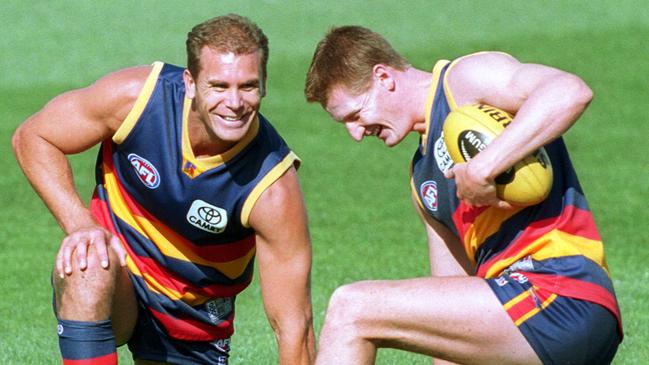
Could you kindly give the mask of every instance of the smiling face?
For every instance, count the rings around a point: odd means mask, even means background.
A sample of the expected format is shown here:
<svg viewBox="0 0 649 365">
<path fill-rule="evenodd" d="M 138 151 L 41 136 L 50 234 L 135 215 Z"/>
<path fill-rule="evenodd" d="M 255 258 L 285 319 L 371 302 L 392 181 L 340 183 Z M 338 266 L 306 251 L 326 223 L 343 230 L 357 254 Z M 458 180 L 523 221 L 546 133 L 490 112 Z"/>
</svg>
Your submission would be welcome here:
<svg viewBox="0 0 649 365">
<path fill-rule="evenodd" d="M 187 93 L 187 97 L 193 99 L 192 110 L 198 117 L 190 119 L 190 123 L 199 121 L 203 126 L 190 126 L 190 130 L 199 131 L 195 133 L 190 132 L 190 139 L 194 148 L 207 151 L 211 154 L 223 153 L 243 138 L 249 130 L 251 123 L 256 117 L 260 106 L 262 95 L 260 88 L 263 82 L 260 70 L 260 56 L 258 51 L 244 54 L 237 54 L 230 52 L 222 52 L 206 46 L 202 49 L 200 61 L 200 73 L 194 78 L 187 69 L 184 76 Z"/>
<path fill-rule="evenodd" d="M 402 109 L 401 104 L 389 83 L 385 84 L 380 81 L 374 81 L 367 91 L 355 95 L 343 86 L 334 86 L 330 91 L 325 109 L 337 121 L 344 124 L 350 136 L 356 141 L 360 141 L 367 136 L 375 136 L 383 141 L 387 146 L 392 147 L 404 139 L 411 130 L 411 122 Z"/>
</svg>

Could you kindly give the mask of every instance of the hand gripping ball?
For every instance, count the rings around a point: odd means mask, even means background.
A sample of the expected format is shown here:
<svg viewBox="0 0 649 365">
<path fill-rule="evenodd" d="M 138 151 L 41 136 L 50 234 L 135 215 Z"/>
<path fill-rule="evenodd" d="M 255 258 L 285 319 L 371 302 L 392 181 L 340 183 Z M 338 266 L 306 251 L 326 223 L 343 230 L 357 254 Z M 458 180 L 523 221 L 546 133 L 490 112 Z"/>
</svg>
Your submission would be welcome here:
<svg viewBox="0 0 649 365">
<path fill-rule="evenodd" d="M 457 108 L 450 112 L 444 123 L 443 130 L 444 140 L 452 160 L 456 163 L 462 163 L 468 161 L 482 150 L 507 127 L 512 120 L 512 115 L 495 107 L 484 104 L 472 104 Z M 514 205 L 527 206 L 539 203 L 546 198 L 552 188 L 553 174 L 552 165 L 545 149 L 541 147 L 495 178 L 498 197 Z"/>
</svg>

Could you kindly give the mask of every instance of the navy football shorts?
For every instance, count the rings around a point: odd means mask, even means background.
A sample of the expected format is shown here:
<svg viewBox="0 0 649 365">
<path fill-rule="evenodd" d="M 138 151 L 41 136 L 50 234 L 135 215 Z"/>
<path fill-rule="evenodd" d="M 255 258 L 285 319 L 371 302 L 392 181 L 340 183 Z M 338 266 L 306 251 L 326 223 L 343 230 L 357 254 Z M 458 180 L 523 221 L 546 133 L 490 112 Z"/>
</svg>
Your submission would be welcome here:
<svg viewBox="0 0 649 365">
<path fill-rule="evenodd" d="M 586 364 L 591 365 L 610 364 L 616 352 L 621 339 L 616 319 L 612 313 L 600 305 L 590 302 L 562 296 L 532 285 L 522 273 L 515 272 L 486 280 L 502 304 L 505 310 L 544 364 Z"/>
<path fill-rule="evenodd" d="M 137 323 L 133 334 L 131 338 L 128 342 L 128 347 L 132 354 L 134 359 L 139 359 L 177 364 L 188 364 L 197 365 L 202 364 L 227 365 L 228 361 L 230 346 L 230 339 L 222 339 L 209 342 L 187 341 L 183 341 L 171 338 L 167 335 L 164 329 L 159 326 L 146 309 L 144 304 L 140 303 L 139 306 Z"/>
</svg>

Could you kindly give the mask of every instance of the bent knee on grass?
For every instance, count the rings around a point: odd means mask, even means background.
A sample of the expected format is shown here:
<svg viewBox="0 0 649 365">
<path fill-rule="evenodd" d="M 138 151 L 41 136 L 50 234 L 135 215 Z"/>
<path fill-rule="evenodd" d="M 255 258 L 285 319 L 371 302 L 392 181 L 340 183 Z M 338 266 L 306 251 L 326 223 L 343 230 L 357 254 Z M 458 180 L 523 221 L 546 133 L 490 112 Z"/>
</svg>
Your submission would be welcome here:
<svg viewBox="0 0 649 365">
<path fill-rule="evenodd" d="M 91 245 L 88 251 L 87 265 L 85 269 L 81 268 L 76 260 L 72 260 L 72 272 L 61 277 L 57 272 L 53 272 L 53 281 L 56 298 L 56 305 L 57 313 L 62 319 L 79 320 L 101 320 L 109 316 L 113 296 L 122 267 L 117 264 L 117 258 L 115 254 L 111 255 L 112 264 L 107 268 L 102 267 L 99 258 Z"/>
</svg>

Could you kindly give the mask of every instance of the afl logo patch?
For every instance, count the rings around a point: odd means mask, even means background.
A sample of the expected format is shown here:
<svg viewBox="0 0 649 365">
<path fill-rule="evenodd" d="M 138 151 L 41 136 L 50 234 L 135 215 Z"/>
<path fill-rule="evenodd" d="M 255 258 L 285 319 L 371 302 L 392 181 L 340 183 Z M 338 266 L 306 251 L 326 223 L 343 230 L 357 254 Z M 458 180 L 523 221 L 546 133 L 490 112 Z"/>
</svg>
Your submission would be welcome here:
<svg viewBox="0 0 649 365">
<path fill-rule="evenodd" d="M 135 170 L 140 181 L 147 187 L 151 189 L 154 189 L 158 187 L 160 183 L 160 176 L 157 170 L 154 165 L 147 160 L 137 155 L 137 154 L 132 153 L 128 155 L 128 159 Z"/>
<path fill-rule="evenodd" d="M 193 202 L 186 216 L 188 222 L 198 228 L 211 233 L 220 233 L 224 231 L 228 221 L 227 215 L 227 211 L 219 207 L 210 204 L 199 199 Z"/>
<path fill-rule="evenodd" d="M 438 196 L 437 185 L 435 181 L 429 180 L 421 184 L 420 189 L 420 194 L 422 198 L 423 203 L 429 210 L 433 211 L 437 211 L 438 205 Z"/>
</svg>

